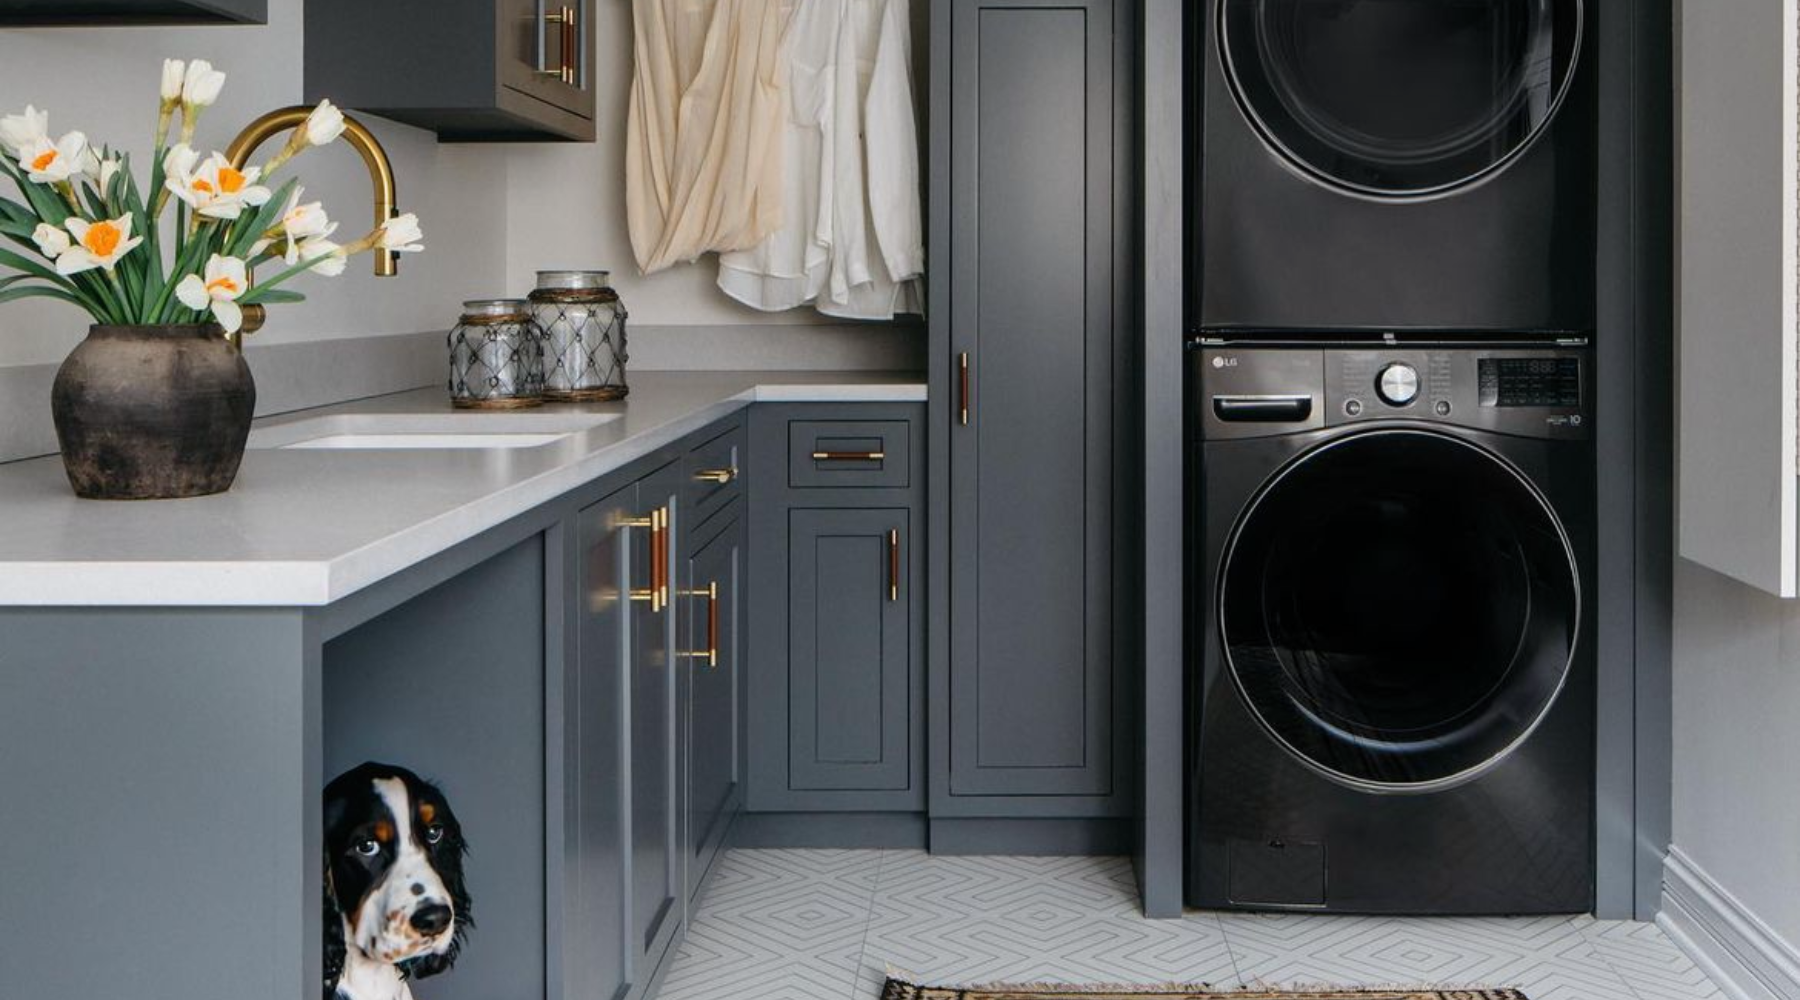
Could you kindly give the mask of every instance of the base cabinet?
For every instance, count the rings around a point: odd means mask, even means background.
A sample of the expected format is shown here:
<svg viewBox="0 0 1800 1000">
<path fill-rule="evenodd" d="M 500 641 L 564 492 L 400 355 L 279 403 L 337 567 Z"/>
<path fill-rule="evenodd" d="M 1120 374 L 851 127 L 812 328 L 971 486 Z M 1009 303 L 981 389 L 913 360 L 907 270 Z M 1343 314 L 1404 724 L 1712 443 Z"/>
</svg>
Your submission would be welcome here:
<svg viewBox="0 0 1800 1000">
<path fill-rule="evenodd" d="M 696 899 L 728 835 L 742 801 L 741 711 L 743 684 L 741 665 L 742 605 L 745 538 L 743 521 L 735 505 L 698 529 L 692 553 L 684 562 L 682 606 L 686 614 L 681 670 L 687 681 L 688 793 L 686 844 L 689 900 Z"/>
<path fill-rule="evenodd" d="M 918 813 L 925 808 L 923 741 L 925 713 L 922 578 L 923 407 L 915 404 L 807 404 L 757 407 L 752 413 L 750 446 L 756 471 L 750 495 L 750 541 L 753 566 L 749 781 L 748 810 L 753 813 Z"/>
</svg>

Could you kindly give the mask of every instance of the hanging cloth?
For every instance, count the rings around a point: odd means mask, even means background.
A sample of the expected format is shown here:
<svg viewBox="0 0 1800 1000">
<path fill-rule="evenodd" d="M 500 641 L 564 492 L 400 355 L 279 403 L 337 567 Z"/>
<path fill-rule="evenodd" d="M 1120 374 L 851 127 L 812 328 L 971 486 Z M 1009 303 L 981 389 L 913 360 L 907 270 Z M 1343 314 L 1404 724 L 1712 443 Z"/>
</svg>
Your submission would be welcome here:
<svg viewBox="0 0 1800 1000">
<path fill-rule="evenodd" d="M 703 254 L 754 246 L 781 225 L 782 136 L 788 103 L 783 37 L 794 0 L 633 0 L 635 65 L 626 132 L 627 220 L 636 261 L 646 275 Z"/>
<path fill-rule="evenodd" d="M 917 129 L 913 100 L 908 0 L 805 0 L 794 14 L 787 39 L 790 109 L 784 140 L 785 198 L 790 213 L 781 227 L 752 249 L 721 255 L 718 283 L 728 295 L 762 310 L 785 310 L 810 302 L 823 314 L 852 319 L 890 319 L 898 312 L 920 312 L 924 252 Z"/>
</svg>

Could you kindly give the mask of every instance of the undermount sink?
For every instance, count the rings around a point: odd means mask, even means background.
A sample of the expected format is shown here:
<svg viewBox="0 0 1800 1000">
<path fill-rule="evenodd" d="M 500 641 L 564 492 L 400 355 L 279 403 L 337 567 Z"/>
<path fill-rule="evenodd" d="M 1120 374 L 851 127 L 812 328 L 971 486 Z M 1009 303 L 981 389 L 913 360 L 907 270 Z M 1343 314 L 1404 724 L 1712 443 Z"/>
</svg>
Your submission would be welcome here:
<svg viewBox="0 0 1800 1000">
<path fill-rule="evenodd" d="M 619 414 L 471 413 L 416 414 L 333 414 L 252 429 L 247 447 L 254 449 L 374 450 L 517 449 L 542 447 L 619 419 Z"/>
</svg>

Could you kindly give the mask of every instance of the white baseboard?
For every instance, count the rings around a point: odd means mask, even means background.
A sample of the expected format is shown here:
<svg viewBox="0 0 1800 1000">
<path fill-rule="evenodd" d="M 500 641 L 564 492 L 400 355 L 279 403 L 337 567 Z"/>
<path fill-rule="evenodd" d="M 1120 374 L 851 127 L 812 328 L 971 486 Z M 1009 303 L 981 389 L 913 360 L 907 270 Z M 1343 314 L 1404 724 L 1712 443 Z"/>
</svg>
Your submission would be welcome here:
<svg viewBox="0 0 1800 1000">
<path fill-rule="evenodd" d="M 1664 866 L 1664 891 L 1658 925 L 1733 1000 L 1800 1000 L 1800 952 L 1703 871 L 1678 848 L 1671 848 Z"/>
</svg>

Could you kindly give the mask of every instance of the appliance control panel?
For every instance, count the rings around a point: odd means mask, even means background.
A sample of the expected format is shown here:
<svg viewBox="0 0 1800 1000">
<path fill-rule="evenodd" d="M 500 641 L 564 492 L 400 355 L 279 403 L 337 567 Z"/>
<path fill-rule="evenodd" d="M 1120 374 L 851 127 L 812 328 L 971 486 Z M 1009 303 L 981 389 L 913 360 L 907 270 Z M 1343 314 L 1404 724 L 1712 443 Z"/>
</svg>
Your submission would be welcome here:
<svg viewBox="0 0 1800 1000">
<path fill-rule="evenodd" d="M 1508 347 L 1376 345 L 1332 346 L 1207 343 L 1192 353 L 1196 363 L 1200 425 L 1206 439 L 1273 436 L 1366 422 L 1401 420 L 1469 427 L 1528 437 L 1577 440 L 1591 436 L 1592 390 L 1592 350 L 1580 346 Z"/>
</svg>

